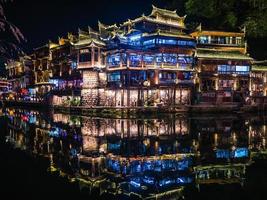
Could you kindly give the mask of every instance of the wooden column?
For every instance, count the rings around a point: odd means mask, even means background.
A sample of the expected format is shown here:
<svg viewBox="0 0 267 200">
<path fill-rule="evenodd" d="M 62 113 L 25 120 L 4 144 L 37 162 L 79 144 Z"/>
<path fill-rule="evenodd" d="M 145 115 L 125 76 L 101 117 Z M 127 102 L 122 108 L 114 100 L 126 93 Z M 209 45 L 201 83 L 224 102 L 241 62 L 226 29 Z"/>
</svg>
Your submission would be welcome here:
<svg viewBox="0 0 267 200">
<path fill-rule="evenodd" d="M 101 65 L 101 54 L 100 47 L 98 47 L 98 65 Z"/>
<path fill-rule="evenodd" d="M 94 66 L 95 65 L 94 54 L 95 56 L 94 47 L 91 47 L 91 66 Z"/>
</svg>

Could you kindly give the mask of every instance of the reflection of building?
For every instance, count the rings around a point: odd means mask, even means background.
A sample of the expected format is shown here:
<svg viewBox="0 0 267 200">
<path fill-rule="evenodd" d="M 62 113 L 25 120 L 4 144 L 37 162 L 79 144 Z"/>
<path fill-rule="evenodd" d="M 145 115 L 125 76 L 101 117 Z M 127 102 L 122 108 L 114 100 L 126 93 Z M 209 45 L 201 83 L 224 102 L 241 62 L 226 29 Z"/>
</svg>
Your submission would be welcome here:
<svg viewBox="0 0 267 200">
<path fill-rule="evenodd" d="M 244 183 L 246 165 L 250 164 L 251 152 L 262 152 L 266 151 L 266 127 L 264 118 L 247 116 L 241 119 L 234 116 L 214 117 L 196 117 L 188 119 L 181 117 L 154 119 L 107 119 L 82 117 L 53 113 L 52 118 L 46 114 L 30 111 L 10 109 L 6 110 L 8 123 L 7 141 L 11 142 L 14 146 L 45 157 L 49 158 L 51 163 L 50 171 L 57 171 L 69 177 L 71 181 L 77 181 L 81 187 L 87 186 L 92 191 L 98 191 L 116 195 L 122 193 L 126 195 L 135 194 L 145 198 L 157 196 L 167 199 L 173 195 L 182 195 L 183 188 L 190 185 L 221 184 Z"/>
<path fill-rule="evenodd" d="M 232 164 L 230 165 L 216 165 L 200 166 L 194 167 L 196 184 L 199 186 L 205 184 L 232 184 L 239 183 L 243 186 L 245 179 L 246 168 L 246 164 Z"/>
</svg>

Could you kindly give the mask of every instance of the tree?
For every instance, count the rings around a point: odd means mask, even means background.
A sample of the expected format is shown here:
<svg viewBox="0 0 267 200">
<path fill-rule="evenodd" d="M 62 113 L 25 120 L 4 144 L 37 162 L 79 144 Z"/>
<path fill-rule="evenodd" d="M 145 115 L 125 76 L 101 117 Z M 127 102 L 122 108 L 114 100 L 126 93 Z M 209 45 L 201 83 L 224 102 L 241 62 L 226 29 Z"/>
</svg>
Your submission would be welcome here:
<svg viewBox="0 0 267 200">
<path fill-rule="evenodd" d="M 264 44 L 266 44 L 267 40 L 267 0 L 164 0 L 167 4 L 170 9 L 184 8 L 185 12 L 188 16 L 187 18 L 188 28 L 195 27 L 201 22 L 204 27 L 217 30 L 218 29 L 226 30 L 235 31 L 239 28 L 243 28 L 246 27 L 246 33 L 249 44 L 251 55 L 257 58 L 262 59 L 266 59 L 267 55 L 267 50 Z M 185 5 L 180 5 L 183 3 Z"/>
<path fill-rule="evenodd" d="M 18 27 L 17 27 L 9 21 L 8 21 L 4 11 L 4 4 L 9 0 L 0 0 L 0 58 L 3 59 L 8 59 L 13 57 L 22 52 L 22 51 L 19 46 L 20 43 L 26 41 L 25 37 L 24 36 L 21 32 Z"/>
</svg>

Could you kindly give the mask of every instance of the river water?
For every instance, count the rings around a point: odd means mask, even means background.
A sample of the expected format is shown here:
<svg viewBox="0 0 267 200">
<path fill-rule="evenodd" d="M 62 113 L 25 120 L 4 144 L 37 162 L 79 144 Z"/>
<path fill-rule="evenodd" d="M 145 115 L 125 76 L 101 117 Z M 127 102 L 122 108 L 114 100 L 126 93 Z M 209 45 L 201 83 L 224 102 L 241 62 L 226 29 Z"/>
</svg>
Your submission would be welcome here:
<svg viewBox="0 0 267 200">
<path fill-rule="evenodd" d="M 267 129 L 266 131 L 267 117 L 263 115 L 204 115 L 198 116 L 176 115 L 170 115 L 160 118 L 153 118 L 123 119 L 77 116 L 58 113 L 8 108 L 0 110 L 1 144 L 1 176 L 5 191 L 20 191 L 12 195 L 22 195 L 33 198 L 41 194 L 45 197 L 49 197 L 57 195 L 60 197 L 72 195 L 78 199 L 213 199 L 258 199 L 266 198 L 267 178 Z"/>
</svg>

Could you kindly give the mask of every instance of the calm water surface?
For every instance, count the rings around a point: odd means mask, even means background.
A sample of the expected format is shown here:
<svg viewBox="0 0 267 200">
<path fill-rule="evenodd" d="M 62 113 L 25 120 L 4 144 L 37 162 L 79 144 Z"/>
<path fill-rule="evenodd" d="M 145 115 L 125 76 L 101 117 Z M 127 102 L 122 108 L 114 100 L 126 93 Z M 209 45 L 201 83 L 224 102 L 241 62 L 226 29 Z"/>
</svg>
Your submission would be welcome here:
<svg viewBox="0 0 267 200">
<path fill-rule="evenodd" d="M 253 198 L 265 199 L 267 186 L 267 134 L 266 129 L 267 117 L 260 115 L 181 116 L 170 115 L 164 118 L 158 119 L 145 118 L 141 119 L 123 119 L 95 118 L 69 115 L 51 112 L 47 113 L 36 111 L 9 108 L 1 110 L 0 115 L 2 153 L 7 160 L 4 173 L 13 177 L 8 183 L 15 191 L 18 184 L 23 183 L 21 176 L 22 170 L 14 175 L 25 156 L 26 170 L 30 175 L 29 168 L 38 174 L 31 175 L 31 179 L 26 186 L 29 192 L 36 189 L 39 182 L 43 182 L 38 191 L 47 192 L 44 188 L 48 187 L 56 179 L 60 184 L 55 184 L 51 193 L 62 192 L 59 187 L 66 187 L 73 190 L 71 194 L 76 195 L 84 194 L 85 199 L 200 199 L 240 199 Z"/>
</svg>

